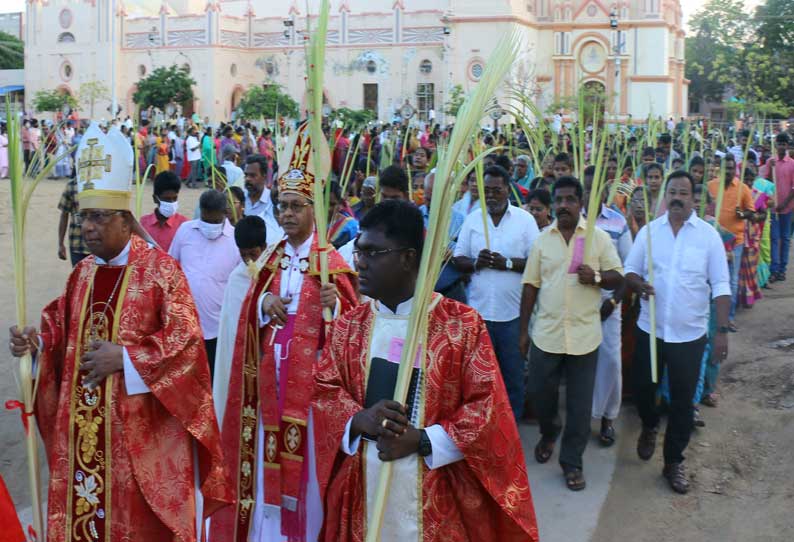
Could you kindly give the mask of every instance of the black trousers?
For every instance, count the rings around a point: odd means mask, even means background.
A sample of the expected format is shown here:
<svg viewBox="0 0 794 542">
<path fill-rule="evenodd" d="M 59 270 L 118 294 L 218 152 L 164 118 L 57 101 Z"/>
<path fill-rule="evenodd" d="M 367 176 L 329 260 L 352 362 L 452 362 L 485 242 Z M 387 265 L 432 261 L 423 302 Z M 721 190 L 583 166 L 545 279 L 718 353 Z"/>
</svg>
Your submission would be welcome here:
<svg viewBox="0 0 794 542">
<path fill-rule="evenodd" d="M 695 393 L 700 372 L 701 361 L 707 341 L 706 335 L 694 341 L 683 343 L 667 343 L 657 338 L 657 380 L 661 380 L 665 366 L 667 369 L 670 393 L 670 403 L 667 427 L 664 442 L 664 464 L 678 463 L 684 460 L 683 453 L 689 442 L 694 425 L 692 398 Z M 632 368 L 635 399 L 643 426 L 647 429 L 654 429 L 658 426 L 660 419 L 656 401 L 658 383 L 653 383 L 651 377 L 650 354 L 650 339 L 649 334 L 636 327 L 636 345 Z"/>
<path fill-rule="evenodd" d="M 208 359 L 209 367 L 211 375 L 211 382 L 214 375 L 214 368 L 216 351 L 217 343 L 217 337 L 212 339 L 204 339 L 205 347 Z"/>
<path fill-rule="evenodd" d="M 558 414 L 559 388 L 562 375 L 566 376 L 566 421 L 560 450 L 559 461 L 563 468 L 569 467 L 582 468 L 584 463 L 582 459 L 591 431 L 592 398 L 597 364 L 597 350 L 584 355 L 553 354 L 542 351 L 533 344 L 530 355 L 531 370 L 530 381 L 534 382 L 535 396 L 535 407 L 543 440 L 555 441 L 561 430 L 561 421 Z"/>
</svg>

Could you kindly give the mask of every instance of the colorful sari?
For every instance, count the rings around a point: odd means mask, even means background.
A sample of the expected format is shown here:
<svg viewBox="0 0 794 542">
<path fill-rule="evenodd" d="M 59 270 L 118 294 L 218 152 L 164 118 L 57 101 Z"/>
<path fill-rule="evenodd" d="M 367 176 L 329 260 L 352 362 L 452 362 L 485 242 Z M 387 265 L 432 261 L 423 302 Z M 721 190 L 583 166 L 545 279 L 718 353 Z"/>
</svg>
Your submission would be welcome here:
<svg viewBox="0 0 794 542">
<path fill-rule="evenodd" d="M 757 280 L 760 288 L 764 288 L 767 284 L 770 276 L 771 254 L 770 226 L 771 220 L 764 220 L 759 248 L 759 260 L 757 268 Z M 769 180 L 759 177 L 754 182 L 753 189 L 768 195 L 769 201 L 774 201 L 775 193 L 775 184 Z"/>
<path fill-rule="evenodd" d="M 337 213 L 335 222 L 328 227 L 328 241 L 337 249 L 346 244 L 358 234 L 358 222 L 346 213 Z"/>
<path fill-rule="evenodd" d="M 760 259 L 760 247 L 765 221 L 761 223 L 755 223 L 748 220 L 745 224 L 745 241 L 739 276 L 738 303 L 745 307 L 752 307 L 756 301 L 762 298 L 760 287 L 757 279 L 758 275 L 758 266 Z M 759 212 L 767 210 L 769 195 L 753 186 L 752 193 L 755 211 Z"/>
<path fill-rule="evenodd" d="M 156 169 L 155 173 L 156 175 L 162 172 L 170 171 L 169 146 L 168 138 L 163 137 L 158 137 L 156 146 L 157 150 L 156 160 L 155 163 Z"/>
</svg>

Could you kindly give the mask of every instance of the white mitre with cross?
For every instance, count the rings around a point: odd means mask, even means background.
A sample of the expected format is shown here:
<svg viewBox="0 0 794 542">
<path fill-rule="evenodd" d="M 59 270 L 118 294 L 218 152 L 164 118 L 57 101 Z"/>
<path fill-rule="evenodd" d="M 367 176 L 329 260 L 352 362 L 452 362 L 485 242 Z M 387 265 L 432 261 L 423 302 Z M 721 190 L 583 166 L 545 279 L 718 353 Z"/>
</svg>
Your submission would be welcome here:
<svg viewBox="0 0 794 542">
<path fill-rule="evenodd" d="M 105 133 L 101 130 L 96 122 L 92 122 L 81 140 L 76 153 L 78 202 L 81 209 L 104 209 L 129 211 L 132 198 L 131 190 L 134 162 L 134 153 L 129 140 L 125 138 L 118 128 L 113 126 Z"/>
</svg>

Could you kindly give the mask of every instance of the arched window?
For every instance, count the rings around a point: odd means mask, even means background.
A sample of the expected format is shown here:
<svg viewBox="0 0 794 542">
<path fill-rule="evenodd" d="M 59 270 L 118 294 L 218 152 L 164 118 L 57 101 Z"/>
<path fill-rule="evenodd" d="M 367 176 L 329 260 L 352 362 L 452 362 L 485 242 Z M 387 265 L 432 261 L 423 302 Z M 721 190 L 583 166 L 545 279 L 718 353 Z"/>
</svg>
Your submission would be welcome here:
<svg viewBox="0 0 794 542">
<path fill-rule="evenodd" d="M 74 35 L 70 32 L 63 32 L 58 36 L 57 41 L 59 43 L 73 43 L 76 41 Z"/>
<path fill-rule="evenodd" d="M 432 71 L 432 62 L 429 60 L 425 59 L 420 63 L 420 67 L 419 68 L 421 73 L 424 74 L 430 74 Z"/>
</svg>

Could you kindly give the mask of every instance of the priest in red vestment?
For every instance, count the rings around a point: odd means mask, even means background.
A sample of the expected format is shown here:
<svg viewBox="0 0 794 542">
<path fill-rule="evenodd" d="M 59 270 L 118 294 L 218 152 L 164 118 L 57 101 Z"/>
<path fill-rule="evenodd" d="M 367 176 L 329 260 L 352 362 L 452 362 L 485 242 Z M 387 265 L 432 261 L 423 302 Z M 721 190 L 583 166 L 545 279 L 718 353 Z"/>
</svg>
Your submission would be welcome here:
<svg viewBox="0 0 794 542">
<path fill-rule="evenodd" d="M 115 127 L 106 135 L 94 124 L 87 131 L 78 150 L 78 199 L 81 211 L 84 239 L 92 254 L 74 268 L 62 295 L 43 310 L 41 328 L 11 329 L 11 350 L 17 357 L 29 351 L 34 352 L 38 387 L 34 411 L 46 448 L 50 472 L 47 511 L 47 540 L 53 542 L 102 541 L 190 542 L 202 539 L 203 519 L 235 499 L 221 451 L 219 430 L 213 409 L 210 378 L 197 312 L 183 273 L 171 257 L 132 233 L 138 225 L 129 210 L 133 157 L 128 143 Z"/>
<path fill-rule="evenodd" d="M 221 427 L 223 448 L 231 468 L 238 504 L 212 517 L 211 542 L 315 542 L 322 523 L 322 509 L 316 472 L 315 434 L 310 402 L 314 387 L 313 371 L 324 343 L 327 326 L 323 320 L 322 308 L 330 308 L 337 317 L 357 303 L 357 278 L 332 246 L 327 249 L 331 281 L 323 286 L 320 279 L 320 253 L 316 237 L 314 212 L 312 203 L 315 178 L 310 158 L 312 143 L 305 125 L 296 131 L 286 150 L 290 160 L 278 183 L 279 221 L 287 238 L 269 248 L 264 265 L 253 280 L 242 305 L 231 366 L 228 373 L 214 375 L 220 381 L 216 387 L 228 385 L 225 409 Z M 327 143 L 319 150 L 328 155 Z"/>
<path fill-rule="evenodd" d="M 357 243 L 360 292 L 373 300 L 342 315 L 335 324 L 316 374 L 315 395 L 312 402 L 317 438 L 318 475 L 324 495 L 325 520 L 321 540 L 329 542 L 359 542 L 365 540 L 381 466 L 386 460 L 395 462 L 380 535 L 381 542 L 489 542 L 538 541 L 538 533 L 521 443 L 490 339 L 482 319 L 473 309 L 437 294 L 431 303 L 424 366 L 417 359 L 406 406 L 392 401 L 402 348 L 405 341 L 423 243 L 423 220 L 420 212 L 407 201 L 387 201 L 375 206 L 361 222 L 361 233 Z"/>
</svg>

